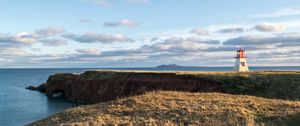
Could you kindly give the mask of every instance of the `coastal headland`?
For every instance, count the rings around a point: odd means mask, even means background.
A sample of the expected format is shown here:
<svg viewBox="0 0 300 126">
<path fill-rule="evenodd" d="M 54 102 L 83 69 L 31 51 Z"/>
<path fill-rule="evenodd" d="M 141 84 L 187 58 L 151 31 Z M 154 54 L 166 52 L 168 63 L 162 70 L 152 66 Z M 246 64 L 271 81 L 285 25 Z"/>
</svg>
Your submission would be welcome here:
<svg viewBox="0 0 300 126">
<path fill-rule="evenodd" d="M 187 124 L 202 125 L 213 125 L 217 124 L 224 125 L 233 125 L 237 124 L 242 125 L 246 124 L 261 125 L 273 125 L 277 124 L 286 125 L 299 121 L 300 105 L 300 75 L 300 71 L 265 71 L 240 73 L 236 72 L 179 72 L 135 71 L 119 71 L 100 70 L 96 71 L 87 71 L 80 74 L 64 73 L 51 75 L 46 82 L 36 87 L 29 87 L 29 89 L 38 90 L 44 93 L 50 97 L 60 94 L 65 97 L 70 101 L 80 104 L 93 104 L 70 109 L 29 125 L 47 125 L 74 124 L 79 123 L 83 125 L 102 124 L 126 124 L 130 125 L 151 124 L 158 124 L 183 125 Z"/>
</svg>

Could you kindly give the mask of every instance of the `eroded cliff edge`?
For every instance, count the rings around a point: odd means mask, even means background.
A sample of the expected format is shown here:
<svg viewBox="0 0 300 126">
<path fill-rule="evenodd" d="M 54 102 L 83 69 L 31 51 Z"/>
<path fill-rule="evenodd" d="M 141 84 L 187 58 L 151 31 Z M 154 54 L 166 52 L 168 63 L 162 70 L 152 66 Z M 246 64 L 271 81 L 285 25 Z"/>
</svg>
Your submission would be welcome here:
<svg viewBox="0 0 300 126">
<path fill-rule="evenodd" d="M 49 97 L 56 93 L 63 93 L 67 99 L 81 103 L 85 103 L 86 104 L 102 102 L 117 99 L 117 98 L 131 96 L 145 93 L 145 92 L 157 90 L 179 91 L 198 92 L 222 92 L 222 89 L 218 83 L 208 80 L 204 79 L 200 79 L 196 77 L 187 75 L 179 76 L 175 73 L 152 73 L 144 72 L 146 73 L 136 72 L 124 72 L 102 71 L 88 71 L 81 74 L 59 74 L 51 75 L 47 81 L 47 82 L 41 85 L 41 91 L 46 93 Z"/>
<path fill-rule="evenodd" d="M 81 74 L 72 74 L 68 73 L 51 75 L 46 82 L 37 87 L 31 87 L 31 89 L 36 89 L 46 93 L 48 96 L 52 96 L 58 93 L 62 93 L 68 100 L 86 104 L 102 102 L 113 100 L 123 97 L 133 96 L 156 90 L 171 91 L 198 92 L 218 92 L 236 94 L 243 94 L 270 98 L 274 98 L 294 100 L 300 99 L 300 72 L 294 71 L 278 72 L 262 72 L 240 73 L 227 72 L 225 73 L 212 73 L 180 72 L 165 72 L 121 71 L 87 71 Z"/>
</svg>

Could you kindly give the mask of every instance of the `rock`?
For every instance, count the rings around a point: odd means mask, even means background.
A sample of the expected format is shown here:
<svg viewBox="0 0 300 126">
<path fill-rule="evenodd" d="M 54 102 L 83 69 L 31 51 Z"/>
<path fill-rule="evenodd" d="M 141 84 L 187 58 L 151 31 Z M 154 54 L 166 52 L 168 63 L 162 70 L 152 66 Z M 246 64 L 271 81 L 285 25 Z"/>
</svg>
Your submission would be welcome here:
<svg viewBox="0 0 300 126">
<path fill-rule="evenodd" d="M 67 85 L 65 84 L 70 83 L 72 83 L 78 76 L 79 78 L 79 75 L 70 73 L 65 73 L 63 74 L 57 74 L 49 76 L 49 77 L 46 83 L 47 83 L 47 84 L 45 92 L 47 96 L 51 96 L 55 93 L 60 93 L 58 92 L 65 93 L 65 89 L 72 88 L 70 87 L 66 87 Z M 71 84 L 70 86 L 72 86 Z"/>
<path fill-rule="evenodd" d="M 29 87 L 25 87 L 25 89 L 32 90 L 38 90 L 37 87 L 31 86 L 27 86 Z"/>
<path fill-rule="evenodd" d="M 25 89 L 32 90 L 36 91 L 45 92 L 47 88 L 47 83 L 44 83 L 36 87 L 35 86 L 31 86 L 25 87 Z"/>
</svg>

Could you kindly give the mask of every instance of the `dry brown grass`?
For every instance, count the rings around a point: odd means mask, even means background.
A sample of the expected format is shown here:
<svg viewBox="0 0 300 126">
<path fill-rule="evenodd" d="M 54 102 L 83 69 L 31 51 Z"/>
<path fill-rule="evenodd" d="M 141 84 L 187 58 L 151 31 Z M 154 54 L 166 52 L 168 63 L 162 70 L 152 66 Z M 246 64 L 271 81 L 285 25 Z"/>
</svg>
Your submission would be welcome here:
<svg viewBox="0 0 300 126">
<path fill-rule="evenodd" d="M 89 126 L 98 125 L 136 125 L 138 126 L 143 125 L 147 126 L 158 125 L 194 125 L 223 126 L 232 125 L 236 126 L 269 125 L 287 125 L 295 123 L 300 120 L 289 120 L 292 119 L 300 112 L 300 102 L 296 101 L 290 101 L 270 99 L 266 99 L 257 97 L 240 95 L 234 95 L 215 93 L 194 93 L 172 92 L 163 92 L 159 91 L 157 92 L 150 92 L 143 95 L 92 105 L 84 106 L 67 110 L 31 124 L 31 126 L 35 126 L 40 125 L 44 126 L 61 125 L 68 125 L 72 126 L 79 125 Z"/>
</svg>

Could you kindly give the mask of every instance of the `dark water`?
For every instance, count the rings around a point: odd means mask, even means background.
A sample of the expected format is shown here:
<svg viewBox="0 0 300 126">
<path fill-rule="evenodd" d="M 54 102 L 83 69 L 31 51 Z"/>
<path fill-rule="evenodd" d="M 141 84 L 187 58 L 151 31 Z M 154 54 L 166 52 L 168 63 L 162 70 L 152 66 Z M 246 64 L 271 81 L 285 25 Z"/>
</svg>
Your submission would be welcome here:
<svg viewBox="0 0 300 126">
<path fill-rule="evenodd" d="M 17 126 L 27 124 L 34 121 L 44 118 L 50 115 L 68 108 L 72 107 L 72 104 L 68 102 L 64 99 L 48 99 L 45 95 L 38 92 L 30 91 L 25 89 L 26 86 L 31 85 L 37 85 L 41 83 L 46 81 L 49 75 L 57 73 L 70 72 L 82 72 L 90 69 L 0 69 L 0 126 Z M 233 69 L 230 67 L 179 67 L 175 68 L 119 68 L 115 68 L 113 69 L 126 70 L 165 70 L 188 71 L 230 71 Z M 253 67 L 249 70 L 300 70 L 300 67 Z M 109 69 L 108 67 L 104 69 Z"/>
<path fill-rule="evenodd" d="M 67 72 L 81 72 L 87 69 L 0 69 L 0 126 L 19 126 L 30 123 L 30 122 L 41 119 L 59 111 L 61 111 L 72 106 L 70 102 L 69 104 L 65 99 L 48 99 L 44 94 L 37 92 L 26 90 L 25 91 L 25 87 L 29 85 L 37 85 L 41 83 L 46 81 L 49 75 L 56 73 Z"/>
</svg>

